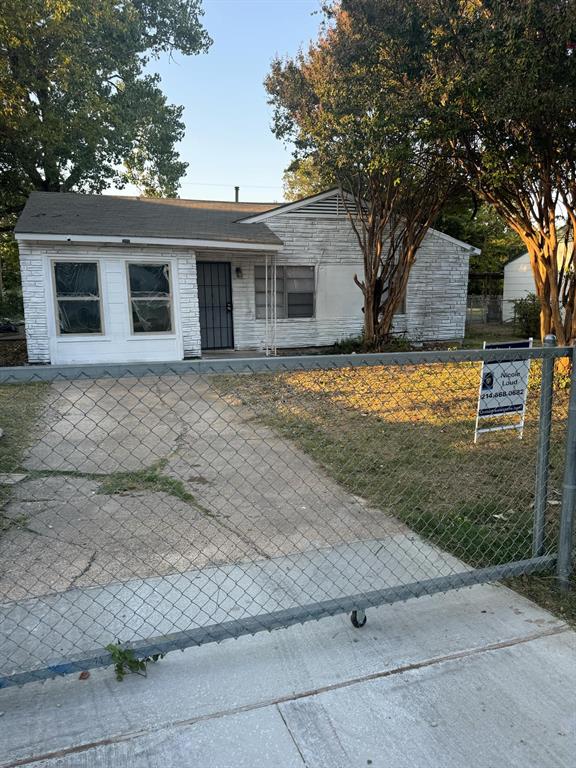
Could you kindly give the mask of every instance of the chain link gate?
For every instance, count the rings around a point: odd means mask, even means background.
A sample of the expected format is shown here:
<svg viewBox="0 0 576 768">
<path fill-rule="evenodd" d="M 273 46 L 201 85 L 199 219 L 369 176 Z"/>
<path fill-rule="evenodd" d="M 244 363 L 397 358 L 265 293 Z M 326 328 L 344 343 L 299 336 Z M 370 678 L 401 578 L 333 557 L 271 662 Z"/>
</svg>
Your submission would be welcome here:
<svg viewBox="0 0 576 768">
<path fill-rule="evenodd" d="M 0 499 L 0 687 L 111 664 L 110 643 L 131 649 L 138 658 L 348 612 L 355 627 L 364 625 L 369 607 L 556 567 L 561 582 L 567 584 L 571 570 L 576 444 L 576 391 L 561 370 L 573 350 L 547 347 L 506 351 L 507 361 L 532 360 L 523 439 L 513 430 L 485 434 L 473 445 L 481 362 L 502 360 L 502 350 L 196 361 L 154 365 L 4 368 L 0 370 Z"/>
</svg>

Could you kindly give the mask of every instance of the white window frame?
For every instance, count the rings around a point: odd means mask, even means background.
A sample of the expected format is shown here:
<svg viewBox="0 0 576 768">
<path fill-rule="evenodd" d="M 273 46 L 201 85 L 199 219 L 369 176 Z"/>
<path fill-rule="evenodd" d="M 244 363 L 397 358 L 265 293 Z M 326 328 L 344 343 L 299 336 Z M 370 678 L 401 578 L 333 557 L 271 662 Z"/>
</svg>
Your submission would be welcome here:
<svg viewBox="0 0 576 768">
<path fill-rule="evenodd" d="M 284 289 L 283 293 L 286 316 L 276 318 L 280 322 L 290 321 L 291 322 L 306 321 L 316 318 L 317 280 L 317 271 L 315 265 L 307 264 L 278 264 L 275 268 L 284 270 Z M 298 268 L 305 267 L 312 270 L 312 276 L 314 284 L 313 289 L 313 300 L 312 315 L 305 317 L 288 317 L 288 294 L 309 293 L 306 291 L 287 291 L 287 283 L 286 270 L 292 267 Z M 255 319 L 259 320 L 263 320 L 266 318 L 257 316 L 258 308 L 256 304 L 256 269 L 254 270 L 254 305 Z M 271 275 L 273 268 L 270 264 L 268 280 L 270 286 L 272 278 Z M 257 263 L 255 267 L 265 267 L 265 265 Z"/>
<path fill-rule="evenodd" d="M 51 261 L 51 274 L 53 294 L 54 320 L 56 335 L 64 339 L 73 339 L 77 337 L 86 338 L 105 337 L 105 324 L 100 261 L 96 259 L 54 258 Z M 59 297 L 57 292 L 56 275 L 56 264 L 95 264 L 97 272 L 98 293 L 98 297 L 83 296 L 69 297 L 64 296 Z M 100 332 L 87 333 L 62 333 L 60 323 L 59 300 L 80 301 L 98 301 L 100 316 Z"/>
<path fill-rule="evenodd" d="M 175 324 L 174 301 L 174 284 L 172 266 L 172 261 L 165 261 L 127 260 L 125 265 L 126 273 L 126 281 L 128 297 L 128 307 L 131 337 L 136 338 L 140 338 L 157 336 L 166 337 L 176 335 Z M 168 274 L 169 292 L 168 296 L 170 312 L 170 320 L 171 326 L 170 330 L 164 331 L 135 331 L 133 319 L 131 287 L 130 282 L 130 265 L 139 266 L 145 266 L 168 267 Z M 151 298 L 141 299 L 148 301 L 166 301 L 166 297 L 153 297 Z"/>
</svg>

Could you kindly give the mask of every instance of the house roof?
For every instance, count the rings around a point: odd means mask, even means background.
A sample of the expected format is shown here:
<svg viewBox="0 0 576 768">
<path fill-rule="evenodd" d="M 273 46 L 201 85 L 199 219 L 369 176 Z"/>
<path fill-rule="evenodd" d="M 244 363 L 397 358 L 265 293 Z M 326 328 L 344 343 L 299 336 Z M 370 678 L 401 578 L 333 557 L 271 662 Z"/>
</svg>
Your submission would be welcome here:
<svg viewBox="0 0 576 768">
<path fill-rule="evenodd" d="M 26 239 L 35 236 L 39 239 L 119 241 L 125 239 L 142 243 L 169 243 L 199 247 L 229 247 L 264 250 L 275 250 L 283 245 L 282 240 L 268 228 L 266 221 L 276 215 L 306 211 L 307 207 L 340 195 L 338 188 L 286 204 L 195 200 L 175 198 L 158 198 L 49 192 L 32 192 L 14 230 L 18 239 Z M 474 253 L 481 253 L 478 249 L 432 228 L 429 233 Z"/>
<path fill-rule="evenodd" d="M 236 223 L 238 219 L 264 212 L 275 207 L 275 203 L 239 203 L 175 199 L 171 198 L 161 199 L 137 197 L 48 192 L 32 192 L 18 221 L 15 230 L 17 235 L 102 237 L 111 236 L 117 238 L 143 238 L 229 242 L 277 246 L 283 243 L 263 222 L 248 226 Z"/>
</svg>

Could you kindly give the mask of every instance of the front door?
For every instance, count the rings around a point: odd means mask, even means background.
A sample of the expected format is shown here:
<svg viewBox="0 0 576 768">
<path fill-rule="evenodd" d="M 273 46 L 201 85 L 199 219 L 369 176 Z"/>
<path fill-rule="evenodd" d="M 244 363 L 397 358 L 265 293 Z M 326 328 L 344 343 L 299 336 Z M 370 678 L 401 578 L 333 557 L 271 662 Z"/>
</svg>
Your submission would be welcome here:
<svg viewBox="0 0 576 768">
<path fill-rule="evenodd" d="M 230 262 L 197 262 L 197 272 L 200 316 L 201 346 L 204 350 L 234 348 L 233 331 L 231 272 Z"/>
</svg>

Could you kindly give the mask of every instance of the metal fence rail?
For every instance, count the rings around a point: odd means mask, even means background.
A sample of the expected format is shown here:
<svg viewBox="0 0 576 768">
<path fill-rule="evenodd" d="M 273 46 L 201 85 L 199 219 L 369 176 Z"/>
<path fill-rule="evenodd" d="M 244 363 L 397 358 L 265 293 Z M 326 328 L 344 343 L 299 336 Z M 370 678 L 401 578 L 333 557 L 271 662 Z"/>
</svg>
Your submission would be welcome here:
<svg viewBox="0 0 576 768">
<path fill-rule="evenodd" d="M 512 429 L 485 434 L 473 444 L 481 363 L 504 360 L 502 350 L 471 350 L 391 354 L 199 361 L 168 364 L 0 368 L 0 687 L 111 664 L 111 643 L 132 649 L 139 658 L 347 612 L 360 627 L 373 606 L 554 568 L 564 584 L 571 574 L 576 440 L 576 395 L 562 364 L 573 350 L 549 347 L 506 350 L 504 366 L 531 359 L 527 408 L 522 437 Z M 511 426 L 514 414 L 501 414 L 502 426 Z"/>
</svg>

